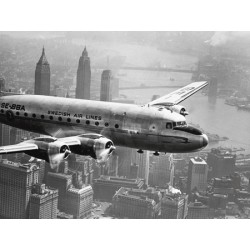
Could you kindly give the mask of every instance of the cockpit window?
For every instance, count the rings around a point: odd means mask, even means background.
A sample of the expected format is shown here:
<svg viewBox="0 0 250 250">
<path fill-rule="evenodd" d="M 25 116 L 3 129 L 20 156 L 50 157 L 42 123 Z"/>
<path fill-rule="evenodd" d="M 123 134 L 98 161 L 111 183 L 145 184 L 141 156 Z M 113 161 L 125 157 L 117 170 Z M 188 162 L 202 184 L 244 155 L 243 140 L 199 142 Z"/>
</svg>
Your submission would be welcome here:
<svg viewBox="0 0 250 250">
<path fill-rule="evenodd" d="M 166 127 L 167 129 L 171 129 L 178 126 L 186 126 L 187 125 L 186 121 L 182 121 L 178 122 L 172 122 L 174 123 L 168 122 L 166 123 Z"/>
<path fill-rule="evenodd" d="M 177 126 L 182 126 L 186 125 L 186 121 L 179 121 L 181 122 L 177 122 Z"/>
<path fill-rule="evenodd" d="M 167 130 L 168 129 L 172 129 L 172 123 L 171 122 L 167 122 L 166 125 Z"/>
</svg>

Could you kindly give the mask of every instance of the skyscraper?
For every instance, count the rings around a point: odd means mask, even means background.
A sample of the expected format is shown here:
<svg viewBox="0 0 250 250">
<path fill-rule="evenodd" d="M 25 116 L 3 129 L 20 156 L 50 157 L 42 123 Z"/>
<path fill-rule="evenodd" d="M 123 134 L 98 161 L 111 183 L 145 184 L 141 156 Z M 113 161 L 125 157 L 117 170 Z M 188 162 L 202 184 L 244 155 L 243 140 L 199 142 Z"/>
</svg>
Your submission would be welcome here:
<svg viewBox="0 0 250 250">
<path fill-rule="evenodd" d="M 138 176 L 136 176 L 145 180 L 145 184 L 148 184 L 149 174 L 149 151 L 144 151 L 144 153 L 140 154 L 138 153 L 136 149 L 132 149 L 131 164 L 134 165 L 134 164 L 138 165 Z"/>
<path fill-rule="evenodd" d="M 149 172 L 149 185 L 154 186 L 165 187 L 168 182 L 169 184 L 170 180 L 170 172 L 171 174 L 170 166 L 169 155 L 161 154 L 158 156 L 152 156 L 150 161 L 151 165 Z"/>
<path fill-rule="evenodd" d="M 190 159 L 188 170 L 188 177 L 187 190 L 189 194 L 194 188 L 196 188 L 200 191 L 206 191 L 207 186 L 208 166 L 206 162 L 202 159 L 198 157 L 196 157 Z"/>
<path fill-rule="evenodd" d="M 36 66 L 35 75 L 35 83 L 34 94 L 37 95 L 50 95 L 50 66 L 46 58 L 44 48 L 43 48 L 41 57 L 40 58 Z"/>
<path fill-rule="evenodd" d="M 29 217 L 31 219 L 56 219 L 57 215 L 58 195 L 58 191 L 57 189 L 47 188 L 46 189 L 45 184 L 36 184 L 33 192 L 30 198 L 30 202 Z"/>
<path fill-rule="evenodd" d="M 81 57 L 80 56 L 77 72 L 77 77 L 76 94 L 76 98 L 79 99 L 90 99 L 90 91 L 91 75 L 90 62 L 90 58 L 88 57 L 88 53 L 85 47 Z"/>
<path fill-rule="evenodd" d="M 20 164 L 11 162 L 3 159 L 0 163 L 0 216 L 3 218 L 24 219 L 29 217 L 29 204 L 32 188 L 34 184 L 38 183 L 39 167 L 35 164 Z"/>
<path fill-rule="evenodd" d="M 212 168 L 211 174 L 210 178 L 216 177 L 220 177 L 229 175 L 234 173 L 235 169 L 235 166 L 236 156 L 228 152 L 221 150 L 213 148 L 208 154 L 207 159 L 207 163 L 210 168 Z"/>
<path fill-rule="evenodd" d="M 5 91 L 5 80 L 1 75 L 0 78 L 0 91 Z"/>
<path fill-rule="evenodd" d="M 102 72 L 101 81 L 101 87 L 100 100 L 103 101 L 108 101 L 108 102 L 112 101 L 112 94 L 111 77 L 111 71 L 109 70 L 105 70 Z"/>
</svg>

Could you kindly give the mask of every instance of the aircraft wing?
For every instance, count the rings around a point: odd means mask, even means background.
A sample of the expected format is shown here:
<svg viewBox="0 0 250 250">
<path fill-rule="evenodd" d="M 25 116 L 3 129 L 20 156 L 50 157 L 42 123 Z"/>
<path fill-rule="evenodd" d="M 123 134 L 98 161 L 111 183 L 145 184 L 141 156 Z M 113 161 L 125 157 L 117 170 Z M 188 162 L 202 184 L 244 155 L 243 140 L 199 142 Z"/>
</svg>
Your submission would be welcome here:
<svg viewBox="0 0 250 250">
<path fill-rule="evenodd" d="M 24 152 L 26 151 L 37 150 L 38 148 L 39 147 L 35 144 L 31 143 L 23 143 L 25 142 L 13 145 L 4 146 L 0 147 L 0 154 L 18 153 Z"/>
<path fill-rule="evenodd" d="M 186 99 L 201 89 L 208 85 L 208 82 L 206 81 L 201 81 L 199 82 L 194 82 L 188 85 L 173 92 L 148 103 L 148 105 L 153 106 L 153 105 L 172 106 L 178 104 Z"/>
</svg>

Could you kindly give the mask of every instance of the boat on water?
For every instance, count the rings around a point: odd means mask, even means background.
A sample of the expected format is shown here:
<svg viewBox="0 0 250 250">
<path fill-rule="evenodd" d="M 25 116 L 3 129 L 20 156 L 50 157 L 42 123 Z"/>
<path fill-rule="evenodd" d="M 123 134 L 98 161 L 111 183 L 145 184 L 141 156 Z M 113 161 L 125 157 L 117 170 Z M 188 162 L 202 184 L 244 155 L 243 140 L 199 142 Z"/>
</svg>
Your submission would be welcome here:
<svg viewBox="0 0 250 250">
<path fill-rule="evenodd" d="M 237 105 L 238 109 L 240 109 L 250 111 L 250 104 L 240 104 L 242 105 Z"/>
</svg>

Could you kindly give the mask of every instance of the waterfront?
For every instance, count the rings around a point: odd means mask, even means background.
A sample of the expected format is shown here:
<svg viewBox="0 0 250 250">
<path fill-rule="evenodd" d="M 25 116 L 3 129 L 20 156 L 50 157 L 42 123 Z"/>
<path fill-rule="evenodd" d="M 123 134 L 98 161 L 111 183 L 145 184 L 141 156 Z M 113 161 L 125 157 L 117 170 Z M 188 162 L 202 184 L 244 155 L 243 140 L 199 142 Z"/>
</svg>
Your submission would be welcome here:
<svg viewBox="0 0 250 250">
<path fill-rule="evenodd" d="M 217 134 L 221 137 L 228 137 L 229 139 L 225 141 L 221 141 L 217 143 L 210 143 L 208 147 L 212 147 L 223 146 L 231 148 L 235 147 L 240 148 L 245 148 L 245 153 L 250 153 L 250 135 L 249 131 L 250 127 L 250 113 L 225 104 L 225 100 L 221 98 L 217 98 L 214 102 L 209 101 L 208 97 L 199 92 L 183 102 L 182 105 L 186 107 L 189 114 L 186 118 L 188 122 L 199 125 L 201 128 L 210 133 Z M 122 77 L 120 86 L 131 84 L 131 86 L 135 86 L 139 85 L 143 82 L 147 85 L 159 85 L 159 84 L 171 86 L 176 85 L 184 85 L 191 82 L 191 74 L 177 73 L 153 72 L 135 72 L 127 71 L 124 77 L 124 82 Z M 120 94 L 125 95 L 129 99 L 135 100 L 139 104 L 144 104 L 150 101 L 153 95 L 163 95 L 175 90 L 174 89 L 160 88 L 155 89 L 144 89 L 122 90 L 121 89 Z M 170 74 L 175 80 L 174 82 L 170 81 Z"/>
</svg>

